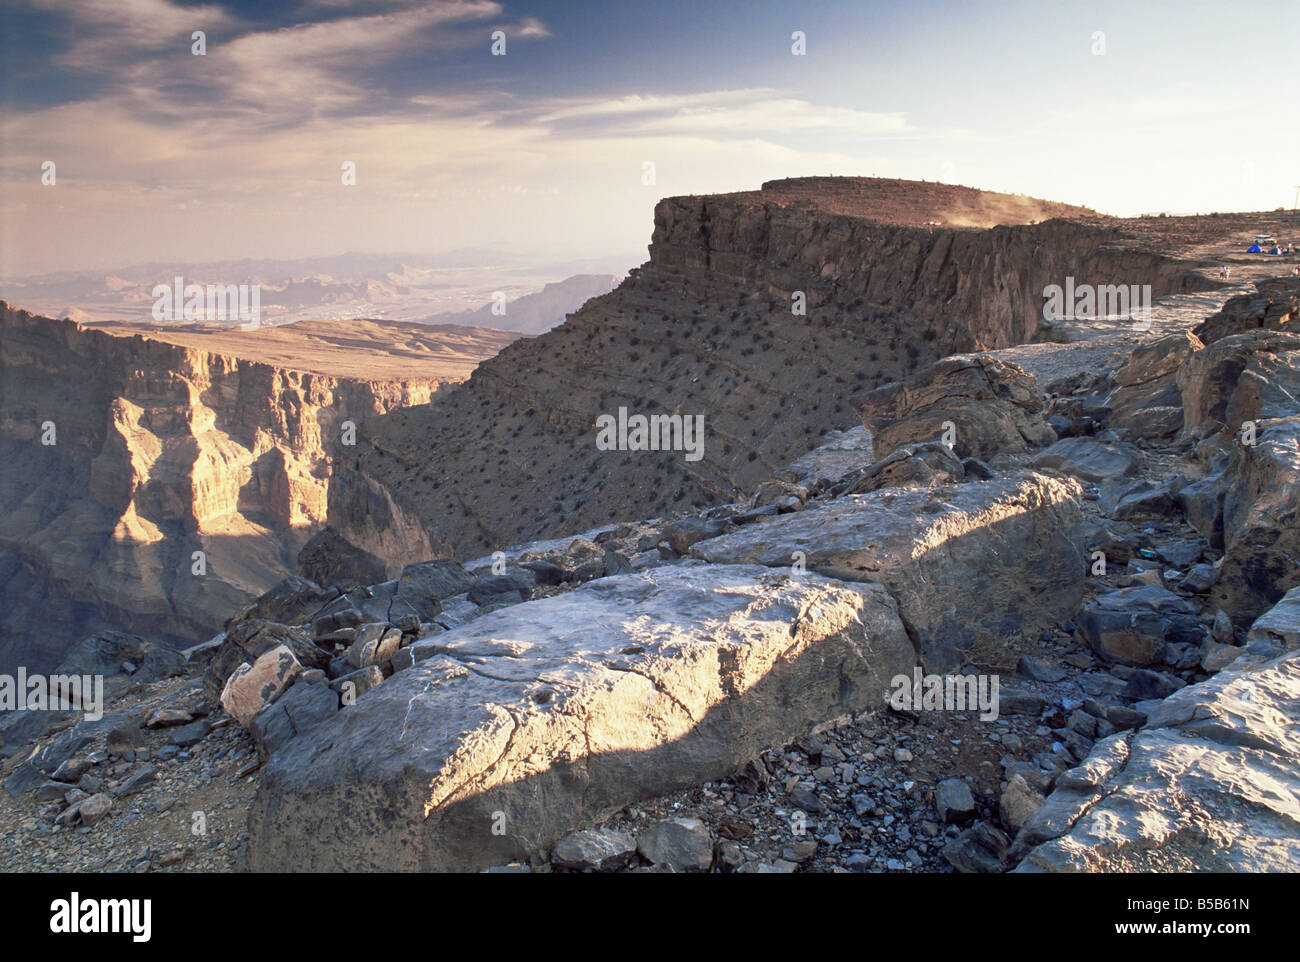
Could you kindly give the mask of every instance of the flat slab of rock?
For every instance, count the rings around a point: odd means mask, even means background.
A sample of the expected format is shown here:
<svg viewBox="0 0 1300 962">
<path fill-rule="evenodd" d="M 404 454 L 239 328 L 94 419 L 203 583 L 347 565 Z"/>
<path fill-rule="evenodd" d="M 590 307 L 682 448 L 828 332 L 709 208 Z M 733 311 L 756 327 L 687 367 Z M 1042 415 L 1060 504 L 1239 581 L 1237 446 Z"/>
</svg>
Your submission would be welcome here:
<svg viewBox="0 0 1300 962">
<path fill-rule="evenodd" d="M 595 581 L 574 591 L 492 612 L 461 628 L 418 641 L 411 647 L 416 663 L 366 693 L 331 719 L 283 745 L 265 768 L 250 815 L 249 866 L 254 871 L 474 870 L 540 852 L 570 831 L 597 824 L 628 804 L 724 776 L 769 746 L 787 743 L 826 719 L 883 705 L 893 675 L 910 671 L 916 657 L 893 600 L 879 584 L 847 584 L 811 574 L 798 578 L 756 566 L 686 564 Z"/>
<path fill-rule="evenodd" d="M 1108 443 L 1089 437 L 1070 437 L 1056 442 L 1036 456 L 1032 462 L 1034 466 L 1048 468 L 1072 475 L 1088 482 L 1098 483 L 1134 475 L 1141 463 L 1141 455 L 1135 447 L 1126 443 Z"/>
<path fill-rule="evenodd" d="M 819 482 L 833 482 L 855 470 L 866 467 L 874 461 L 871 433 L 863 426 L 859 425 L 842 432 L 830 432 L 818 447 L 776 472 L 776 477 L 792 482 L 807 485 Z"/>
<path fill-rule="evenodd" d="M 903 617 L 918 644 L 923 665 L 932 672 L 956 671 L 979 647 L 999 652 L 1017 649 L 1020 638 L 1030 638 L 1072 616 L 1081 600 L 1086 569 L 1079 484 L 1026 471 L 986 481 L 944 486 L 929 490 L 884 490 L 841 498 L 791 514 L 747 525 L 734 532 L 692 546 L 691 554 L 714 563 L 756 563 L 788 569 L 801 557 L 808 570 L 845 580 L 882 583 L 896 597 Z"/>
<path fill-rule="evenodd" d="M 1181 689 L 1162 702 L 1141 730 L 1100 740 L 1082 765 L 1061 775 L 1049 800 L 1027 819 L 1015 847 L 1029 852 L 1015 871 L 1196 872 L 1293 872 L 1300 859 L 1300 652 L 1293 652 L 1268 661 L 1244 656 L 1207 681 Z"/>
</svg>

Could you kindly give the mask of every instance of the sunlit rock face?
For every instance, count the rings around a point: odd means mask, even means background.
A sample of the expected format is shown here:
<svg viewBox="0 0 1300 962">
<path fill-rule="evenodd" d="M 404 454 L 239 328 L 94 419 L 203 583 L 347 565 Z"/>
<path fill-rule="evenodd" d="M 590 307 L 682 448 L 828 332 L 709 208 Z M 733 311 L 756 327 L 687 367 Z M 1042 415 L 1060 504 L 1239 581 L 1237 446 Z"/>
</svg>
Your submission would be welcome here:
<svg viewBox="0 0 1300 962">
<path fill-rule="evenodd" d="M 932 489 L 884 490 L 834 500 L 692 545 L 691 553 L 713 563 L 756 563 L 789 569 L 795 562 L 831 577 L 884 584 L 898 601 L 900 613 L 917 643 L 922 664 L 931 672 L 955 671 L 969 659 L 982 658 L 997 662 L 1018 642 L 1074 614 L 1082 596 L 1085 565 L 1080 487 L 1076 482 L 1025 471 L 988 481 L 938 486 Z"/>
<path fill-rule="evenodd" d="M 892 676 L 910 671 L 916 656 L 891 598 L 879 585 L 848 584 L 812 575 L 796 578 L 756 566 L 710 566 L 694 564 L 602 579 L 569 593 L 487 613 L 468 625 L 413 644 L 414 663 L 357 700 L 356 704 L 281 748 L 267 765 L 250 817 L 249 866 L 256 871 L 473 870 L 529 853 L 638 800 L 728 774 L 765 746 L 787 740 L 827 717 L 882 707 Z"/>
<path fill-rule="evenodd" d="M 362 379 L 305 372 L 139 336 L 122 337 L 2 306 L 0 310 L 0 561 L 0 666 L 52 667 L 70 644 L 109 626 L 189 646 L 214 634 L 228 617 L 290 572 L 299 549 L 324 520 L 333 459 L 346 420 L 358 423 L 404 405 L 428 402 L 445 380 Z"/>
</svg>

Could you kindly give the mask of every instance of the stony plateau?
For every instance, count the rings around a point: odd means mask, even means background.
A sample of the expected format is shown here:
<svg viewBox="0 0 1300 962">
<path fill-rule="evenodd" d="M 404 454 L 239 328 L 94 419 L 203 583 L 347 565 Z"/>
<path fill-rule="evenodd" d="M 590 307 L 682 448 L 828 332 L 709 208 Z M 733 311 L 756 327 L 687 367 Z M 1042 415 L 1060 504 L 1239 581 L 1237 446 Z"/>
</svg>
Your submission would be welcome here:
<svg viewBox="0 0 1300 962">
<path fill-rule="evenodd" d="M 41 864 L 32 839 L 85 867 L 375 870 L 828 872 L 1285 870 L 1295 866 L 1300 823 L 1295 730 L 1300 701 L 1296 423 L 1290 284 L 1270 279 L 1220 292 L 1193 262 L 1147 252 L 1160 224 L 1121 229 L 1075 211 L 1076 221 L 934 233 L 863 216 L 876 185 L 808 180 L 770 184 L 758 193 L 662 201 L 649 264 L 544 337 L 515 344 L 433 404 L 405 407 L 361 422 L 357 450 L 339 454 L 328 496 L 328 523 L 298 555 L 299 572 L 229 610 L 224 633 L 182 655 L 144 639 L 107 631 L 69 650 L 64 670 L 101 666 L 115 679 L 104 719 L 19 713 L 0 722 L 7 868 Z M 1033 284 L 1081 264 L 1107 278 L 1132 270 L 1161 290 L 1150 329 L 1103 323 L 1039 329 Z M 659 410 L 708 411 L 726 440 L 699 464 L 592 450 L 594 414 L 638 399 Z M 930 674 L 992 695 L 992 705 L 895 703 L 896 683 Z M 181 800 L 230 812 L 214 846 L 177 839 L 167 816 Z M 807 328 L 788 336 L 792 292 L 808 294 Z M 656 375 L 635 367 L 652 346 L 665 350 Z"/>
</svg>

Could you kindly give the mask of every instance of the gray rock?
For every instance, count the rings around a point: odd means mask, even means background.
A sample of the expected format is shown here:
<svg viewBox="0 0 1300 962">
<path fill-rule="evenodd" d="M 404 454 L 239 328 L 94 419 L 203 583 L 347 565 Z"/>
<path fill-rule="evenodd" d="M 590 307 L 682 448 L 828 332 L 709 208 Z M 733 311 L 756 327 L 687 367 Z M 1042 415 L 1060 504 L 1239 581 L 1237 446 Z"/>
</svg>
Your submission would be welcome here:
<svg viewBox="0 0 1300 962">
<path fill-rule="evenodd" d="M 614 871 L 626 866 L 635 857 L 638 846 L 632 837 L 624 833 L 604 828 L 577 830 L 556 841 L 551 853 L 552 863 L 559 867 L 577 871 Z"/>
<path fill-rule="evenodd" d="M 1147 717 L 1145 713 L 1116 703 L 1104 703 L 1088 697 L 1083 703 L 1083 710 L 1097 719 L 1102 719 L 1120 729 L 1136 728 L 1146 723 Z"/>
<path fill-rule="evenodd" d="M 407 565 L 399 577 L 395 596 L 410 606 L 422 621 L 433 621 L 441 609 L 441 603 L 447 599 L 467 592 L 475 582 L 473 578 L 460 562 L 450 560 L 439 560 Z"/>
<path fill-rule="evenodd" d="M 128 683 L 143 684 L 184 674 L 186 669 L 186 657 L 174 648 L 122 632 L 106 630 L 84 639 L 69 649 L 61 663 L 50 673 L 56 675 L 103 675 L 106 695 L 116 691 Z M 134 671 L 124 672 L 123 665 L 128 662 L 134 666 Z"/>
<path fill-rule="evenodd" d="M 536 584 L 544 586 L 556 586 L 566 581 L 566 572 L 562 565 L 554 561 L 543 559 L 528 561 L 521 561 L 519 566 L 533 572 L 536 578 Z"/>
<path fill-rule="evenodd" d="M 1176 677 L 1165 673 L 1143 669 L 1139 669 L 1130 675 L 1125 685 L 1124 696 L 1135 701 L 1165 698 L 1186 684 Z"/>
<path fill-rule="evenodd" d="M 64 782 L 48 781 L 36 786 L 33 791 L 34 798 L 40 802 L 62 802 L 70 791 L 70 785 Z"/>
<path fill-rule="evenodd" d="M 629 572 L 633 570 L 630 560 L 624 555 L 616 551 L 607 550 L 603 556 L 604 572 L 606 577 Z"/>
<path fill-rule="evenodd" d="M 1058 682 L 1066 677 L 1066 672 L 1061 666 L 1047 662 L 1043 659 L 1026 655 L 1020 658 L 1018 669 L 1021 674 L 1032 679 L 1048 683 Z"/>
<path fill-rule="evenodd" d="M 1236 444 L 1225 477 L 1224 553 L 1210 597 L 1212 604 L 1230 613 L 1237 624 L 1247 625 L 1277 603 L 1291 588 L 1300 586 L 1300 462 L 1300 411 L 1295 416 L 1260 422 L 1254 446 Z M 1300 350 L 1292 355 L 1300 368 Z"/>
<path fill-rule="evenodd" d="M 935 789 L 935 805 L 940 821 L 949 824 L 958 824 L 966 822 L 975 814 L 976 806 L 969 786 L 963 779 L 949 778 L 939 782 Z"/>
<path fill-rule="evenodd" d="M 653 864 L 667 864 L 674 872 L 707 871 L 711 868 L 713 859 L 713 841 L 708 829 L 703 822 L 695 818 L 676 818 L 653 823 L 639 833 L 637 839 L 637 851 Z"/>
<path fill-rule="evenodd" d="M 1001 453 L 1020 453 L 1055 440 L 1055 435 L 1043 418 L 1044 403 L 1034 378 L 1018 366 L 986 354 L 948 356 L 902 380 L 876 389 L 857 401 L 865 428 L 871 433 L 875 456 L 880 460 L 902 445 L 942 440 L 945 421 L 955 426 L 954 452 L 958 458 L 986 458 Z"/>
<path fill-rule="evenodd" d="M 230 622 L 231 626 L 245 620 L 256 619 L 292 625 L 305 623 L 330 600 L 338 594 L 337 589 L 327 589 L 308 579 L 295 575 L 284 579 L 271 588 Z"/>
<path fill-rule="evenodd" d="M 360 609 L 349 607 L 343 610 L 319 616 L 312 623 L 313 638 L 318 641 L 324 641 L 350 639 L 355 636 L 351 630 L 357 628 L 362 622 L 364 617 Z"/>
<path fill-rule="evenodd" d="M 1011 691 L 999 691 L 999 715 L 1021 715 L 1036 716 L 1040 715 L 1044 707 L 1044 702 L 1042 698 L 1036 695 Z"/>
<path fill-rule="evenodd" d="M 205 719 L 201 719 L 188 725 L 182 726 L 169 730 L 168 735 L 170 743 L 182 749 L 191 747 L 205 738 L 211 730 L 211 723 Z"/>
<path fill-rule="evenodd" d="M 1231 618 L 1220 608 L 1216 611 L 1212 627 L 1212 634 L 1215 640 L 1221 644 L 1230 645 L 1235 644 L 1235 634 Z"/>
<path fill-rule="evenodd" d="M 1215 581 L 1217 570 L 1214 565 L 1205 563 L 1193 565 L 1179 584 L 1180 589 L 1198 594 L 1203 594 L 1209 591 Z"/>
<path fill-rule="evenodd" d="M 502 603 L 517 603 L 528 598 L 536 585 L 536 575 L 528 568 L 507 568 L 505 573 L 500 575 L 485 575 L 477 578 L 468 593 L 469 600 L 479 605 L 486 606 Z"/>
<path fill-rule="evenodd" d="M 1208 681 L 1182 688 L 1158 704 L 1142 730 L 1098 742 L 1085 764 L 1061 777 L 1046 804 L 1027 822 L 1015 844 L 1028 855 L 1015 871 L 1242 872 L 1290 871 L 1300 860 L 1300 837 L 1294 831 L 1296 798 L 1300 796 L 1300 737 L 1293 722 L 1300 699 L 1300 651 L 1269 660 L 1243 656 Z"/>
<path fill-rule="evenodd" d="M 721 535 L 726 529 L 726 524 L 721 521 L 708 521 L 698 518 L 686 518 L 669 524 L 664 530 L 664 537 L 673 551 L 680 555 L 684 554 L 694 544 Z"/>
<path fill-rule="evenodd" d="M 929 486 L 960 481 L 966 476 L 962 461 L 945 445 L 936 441 L 901 446 L 882 459 L 869 466 L 856 476 L 852 476 L 837 484 L 832 494 L 865 493 L 887 487 Z"/>
<path fill-rule="evenodd" d="M 987 822 L 980 822 L 965 830 L 942 849 L 942 855 L 958 872 L 986 874 L 999 873 L 1004 870 L 1007 853 L 1012 840 L 1003 832 Z"/>
<path fill-rule="evenodd" d="M 52 780 L 71 784 L 75 783 L 91 768 L 92 762 L 87 758 L 70 758 L 60 763 L 50 776 Z"/>
<path fill-rule="evenodd" d="M 1247 637 L 1247 643 L 1266 640 L 1277 641 L 1286 652 L 1300 648 L 1300 587 L 1292 589 L 1271 609 L 1261 616 L 1251 625 Z"/>
<path fill-rule="evenodd" d="M 1180 506 L 1188 524 L 1200 534 L 1212 548 L 1220 550 L 1224 547 L 1224 513 L 1225 493 L 1221 474 L 1188 483 L 1181 488 L 1178 495 Z"/>
<path fill-rule="evenodd" d="M 930 489 L 885 489 L 810 506 L 801 512 L 751 524 L 726 535 L 693 545 L 691 553 L 713 563 L 757 563 L 788 569 L 801 553 L 809 570 L 848 580 L 882 583 L 898 601 L 901 613 L 919 644 L 922 664 L 930 672 L 957 671 L 976 646 L 999 651 L 1025 635 L 1035 635 L 1073 614 L 1082 598 L 1084 562 L 1079 485 L 1030 472 L 1019 472 L 976 485 L 962 484 Z"/>
<path fill-rule="evenodd" d="M 1177 569 L 1185 571 L 1201 560 L 1208 545 L 1204 539 L 1174 541 L 1158 545 L 1155 549 L 1156 553 L 1163 561 Z"/>
<path fill-rule="evenodd" d="M 353 706 L 281 747 L 264 767 L 248 823 L 250 869 L 473 869 L 509 862 L 606 817 L 633 802 L 724 777 L 769 746 L 787 743 L 819 722 L 879 706 L 890 679 L 913 666 L 915 654 L 892 599 L 880 585 L 840 583 L 811 574 L 796 578 L 760 567 L 686 565 L 598 580 L 567 593 L 485 615 L 468 625 L 410 646 L 418 662 L 379 685 Z M 506 834 L 493 833 L 499 811 L 505 814 Z"/>
<path fill-rule="evenodd" d="M 352 705 L 358 697 L 381 683 L 384 679 L 382 670 L 377 665 L 373 665 L 339 677 L 330 682 L 329 687 L 338 694 L 344 706 Z M 409 648 L 403 649 L 414 662 L 414 652 Z"/>
<path fill-rule="evenodd" d="M 1059 440 L 1038 454 L 1031 463 L 1036 467 L 1049 468 L 1094 484 L 1135 475 L 1141 463 L 1141 454 L 1133 445 L 1126 443 L 1111 444 L 1089 437 L 1072 437 Z"/>
<path fill-rule="evenodd" d="M 143 765 L 128 777 L 113 793 L 116 797 L 126 797 L 143 791 L 157 780 L 157 768 L 152 765 Z"/>
<path fill-rule="evenodd" d="M 825 811 L 825 806 L 817 795 L 812 791 L 801 785 L 797 785 L 789 791 L 791 804 L 800 809 L 811 814 L 816 814 Z"/>
<path fill-rule="evenodd" d="M 1119 589 L 1102 595 L 1085 605 L 1078 619 L 1079 637 L 1098 654 L 1111 661 L 1129 665 L 1147 665 L 1153 663 L 1165 642 L 1199 644 L 1204 631 L 1195 615 L 1195 606 L 1159 585 L 1139 585 Z"/>
<path fill-rule="evenodd" d="M 260 756 L 264 761 L 273 755 L 293 738 L 327 721 L 339 711 L 339 697 L 331 687 L 297 683 L 286 692 L 284 696 L 258 713 L 250 723 L 249 730 Z M 377 667 L 363 671 L 380 671 Z"/>
</svg>

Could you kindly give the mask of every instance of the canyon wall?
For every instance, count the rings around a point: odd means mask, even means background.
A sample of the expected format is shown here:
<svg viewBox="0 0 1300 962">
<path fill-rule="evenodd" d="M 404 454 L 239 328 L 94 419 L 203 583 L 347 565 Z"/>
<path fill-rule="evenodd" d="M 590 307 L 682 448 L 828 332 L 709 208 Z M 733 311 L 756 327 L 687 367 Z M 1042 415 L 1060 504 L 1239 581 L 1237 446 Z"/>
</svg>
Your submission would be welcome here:
<svg viewBox="0 0 1300 962">
<path fill-rule="evenodd" d="M 333 449 L 347 420 L 359 422 L 406 405 L 428 403 L 445 380 L 361 380 L 298 371 L 138 336 L 120 337 L 0 305 L 0 624 L 0 671 L 22 663 L 35 671 L 52 667 L 71 643 L 109 626 L 188 645 L 207 640 L 229 617 L 291 571 L 297 552 L 325 518 Z M 432 550 L 425 541 L 410 550 Z"/>
<path fill-rule="evenodd" d="M 666 198 L 657 205 L 649 260 L 610 294 L 591 300 L 557 329 L 506 348 L 435 405 L 403 409 L 368 422 L 345 459 L 351 469 L 385 491 L 407 521 L 467 558 L 513 542 L 552 536 L 618 520 L 679 512 L 731 500 L 817 444 L 822 434 L 857 423 L 850 399 L 947 354 L 1013 345 L 1033 339 L 1043 307 L 1043 289 L 1072 275 L 1079 284 L 1150 284 L 1154 296 L 1213 286 L 1189 262 L 1141 250 L 1115 226 L 1063 220 L 982 230 L 908 226 L 823 210 L 804 200 L 818 192 L 802 188 L 797 202 L 784 197 L 779 182 L 742 194 Z M 630 413 L 704 416 L 705 456 L 690 462 L 681 451 L 602 451 L 596 447 L 596 417 Z M 417 557 L 377 545 L 372 520 L 357 517 L 352 504 L 331 498 L 328 521 L 337 534 L 384 560 L 390 574 Z M 837 177 L 825 188 L 826 207 L 848 181 Z M 802 292 L 807 311 L 795 314 L 796 292 Z"/>
</svg>

